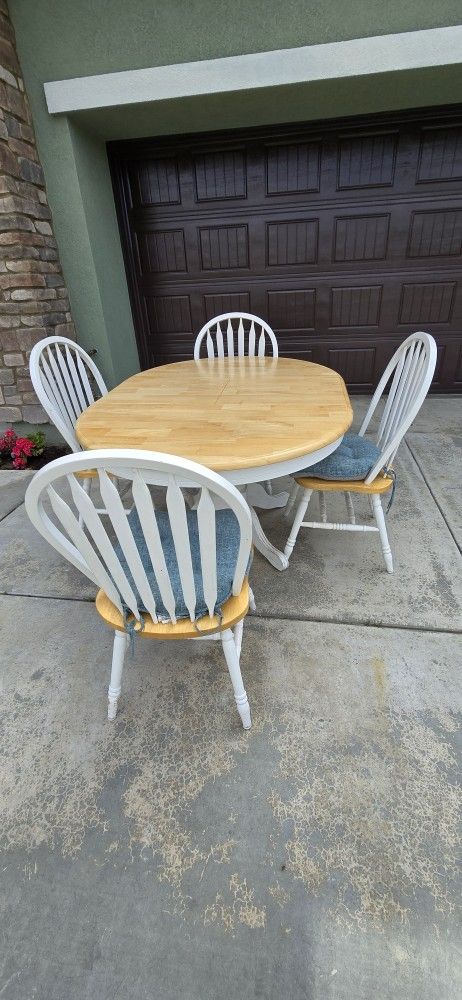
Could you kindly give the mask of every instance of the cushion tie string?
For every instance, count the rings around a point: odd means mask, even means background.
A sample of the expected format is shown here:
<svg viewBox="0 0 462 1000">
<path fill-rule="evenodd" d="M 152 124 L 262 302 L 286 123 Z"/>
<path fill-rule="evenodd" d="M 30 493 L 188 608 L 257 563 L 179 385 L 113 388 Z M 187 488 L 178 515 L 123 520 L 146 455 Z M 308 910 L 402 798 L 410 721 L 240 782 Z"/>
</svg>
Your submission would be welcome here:
<svg viewBox="0 0 462 1000">
<path fill-rule="evenodd" d="M 124 629 L 129 638 L 130 650 L 133 659 L 134 656 L 135 646 L 135 636 L 144 631 L 145 625 L 144 617 L 141 614 L 139 620 L 136 619 L 125 605 L 123 605 L 124 625 Z"/>
<path fill-rule="evenodd" d="M 394 499 L 396 487 L 396 473 L 394 469 L 390 469 L 384 466 L 384 472 L 387 476 L 391 478 L 393 483 L 386 511 L 387 515 L 390 510 Z"/>
</svg>

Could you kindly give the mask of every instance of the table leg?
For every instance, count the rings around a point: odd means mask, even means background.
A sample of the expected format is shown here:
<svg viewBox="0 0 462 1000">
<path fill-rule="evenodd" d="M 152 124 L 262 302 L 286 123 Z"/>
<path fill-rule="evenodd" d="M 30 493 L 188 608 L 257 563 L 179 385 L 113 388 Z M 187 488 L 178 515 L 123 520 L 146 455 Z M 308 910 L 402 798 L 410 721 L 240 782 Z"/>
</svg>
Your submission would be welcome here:
<svg viewBox="0 0 462 1000">
<path fill-rule="evenodd" d="M 242 491 L 245 496 L 249 506 L 261 509 L 271 509 L 285 507 L 288 501 L 289 493 L 285 491 L 275 494 L 270 494 L 262 484 L 258 483 L 250 483 L 244 487 Z"/>
<path fill-rule="evenodd" d="M 270 541 L 264 532 L 257 514 L 254 508 L 249 505 L 252 518 L 253 534 L 253 542 L 255 547 L 270 563 L 274 567 L 280 571 L 287 569 L 289 561 L 283 552 L 277 549 Z"/>
</svg>

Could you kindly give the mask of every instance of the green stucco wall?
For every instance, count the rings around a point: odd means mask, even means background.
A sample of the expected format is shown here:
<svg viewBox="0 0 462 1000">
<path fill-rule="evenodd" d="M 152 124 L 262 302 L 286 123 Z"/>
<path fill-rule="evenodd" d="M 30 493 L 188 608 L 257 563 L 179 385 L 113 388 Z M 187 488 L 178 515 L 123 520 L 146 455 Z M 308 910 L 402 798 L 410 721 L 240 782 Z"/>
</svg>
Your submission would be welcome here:
<svg viewBox="0 0 462 1000">
<path fill-rule="evenodd" d="M 342 86 L 330 81 L 301 86 L 178 100 L 130 108 L 117 108 L 71 116 L 49 116 L 42 87 L 45 81 L 158 65 L 456 24 L 462 20 L 462 0 L 442 0 L 436 5 L 423 0 L 339 0 L 285 0 L 235 0 L 234 4 L 218 0 L 45 0 L 10 0 L 10 10 L 16 32 L 18 51 L 29 96 L 74 319 L 81 344 L 98 349 L 98 362 L 111 385 L 137 369 L 138 361 L 104 143 L 107 139 L 246 126 L 281 121 L 309 120 L 462 100 L 460 70 L 450 67 L 342 81 Z"/>
</svg>

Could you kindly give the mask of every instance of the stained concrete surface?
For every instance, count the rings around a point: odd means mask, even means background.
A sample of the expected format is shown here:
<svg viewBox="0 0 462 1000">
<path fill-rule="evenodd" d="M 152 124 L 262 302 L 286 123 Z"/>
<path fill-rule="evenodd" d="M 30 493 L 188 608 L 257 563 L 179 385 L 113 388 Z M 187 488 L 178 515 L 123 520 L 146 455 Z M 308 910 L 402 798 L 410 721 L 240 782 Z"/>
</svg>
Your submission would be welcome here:
<svg viewBox="0 0 462 1000">
<path fill-rule="evenodd" d="M 259 608 L 244 630 L 242 669 L 253 712 L 253 730 L 241 731 L 219 645 L 137 642 L 133 660 L 128 656 L 119 716 L 112 726 L 104 718 L 112 640 L 89 602 L 93 588 L 59 561 L 27 524 L 21 505 L 0 522 L 3 594 L 0 598 L 3 704 L 0 819 L 1 927 L 0 997 L 10 1000 L 108 1000 L 113 998 L 165 1000 L 228 1000 L 253 998 L 302 1000 L 454 1000 L 461 995 L 457 869 L 459 795 L 456 782 L 457 712 L 460 705 L 460 554 L 457 547 L 457 497 L 451 493 L 456 457 L 455 406 L 433 408 L 431 442 L 426 414 L 403 456 L 396 499 L 389 520 L 397 573 L 386 575 L 376 539 L 316 532 L 297 547 L 288 573 L 279 574 L 256 556 L 252 574 Z M 273 538 L 285 533 L 276 515 L 264 516 Z"/>
<path fill-rule="evenodd" d="M 462 512 L 461 489 L 462 459 L 462 420 L 458 431 L 437 434 L 423 433 L 409 433 L 407 440 L 408 446 L 428 486 L 460 549 L 462 549 Z"/>
<path fill-rule="evenodd" d="M 25 488 L 32 475 L 31 472 L 16 470 L 12 471 L 0 470 L 0 521 L 23 503 Z"/>
</svg>

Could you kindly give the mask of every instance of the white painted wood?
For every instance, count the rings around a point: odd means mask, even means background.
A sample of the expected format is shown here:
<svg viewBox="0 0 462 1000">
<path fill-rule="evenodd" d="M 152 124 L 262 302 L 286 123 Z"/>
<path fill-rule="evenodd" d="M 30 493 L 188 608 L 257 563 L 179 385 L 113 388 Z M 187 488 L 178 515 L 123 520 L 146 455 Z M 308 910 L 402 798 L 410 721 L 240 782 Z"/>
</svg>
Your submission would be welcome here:
<svg viewBox="0 0 462 1000">
<path fill-rule="evenodd" d="M 232 322 L 229 316 L 227 323 L 227 353 L 229 357 L 234 356 L 234 335 Z M 197 358 L 199 357 L 200 345 L 197 344 L 202 333 L 199 333 L 197 339 L 196 337 L 194 352 L 194 357 L 197 361 L 196 354 L 196 347 L 198 346 L 198 352 Z M 222 317 L 218 317 L 218 321 L 221 319 L 225 320 L 227 316 L 223 315 Z"/>
<path fill-rule="evenodd" d="M 204 598 L 211 617 L 213 617 L 217 597 L 216 540 L 215 510 L 213 500 L 208 490 L 203 487 L 197 508 L 197 514 L 201 561 L 203 569 Z"/>
<path fill-rule="evenodd" d="M 249 344 L 248 348 L 249 352 L 249 356 L 255 356 L 255 345 L 256 341 L 255 324 L 253 318 L 250 325 L 249 334 Z"/>
<path fill-rule="evenodd" d="M 274 357 L 278 357 L 278 346 L 276 337 L 270 326 L 263 320 L 252 314 L 236 312 L 230 312 L 213 318 L 204 325 L 197 335 L 194 348 L 194 359 L 199 360 L 201 356 L 201 348 L 205 339 L 208 357 L 222 357 L 223 340 L 221 332 L 221 325 L 226 323 L 227 351 L 227 356 L 255 356 L 257 351 L 259 357 L 265 356 L 268 340 L 268 350 Z M 248 339 L 247 352 L 245 348 L 245 337 L 247 333 Z M 214 349 L 211 353 L 210 343 Z"/>
<path fill-rule="evenodd" d="M 112 721 L 116 719 L 118 703 L 121 691 L 121 684 L 125 654 L 127 646 L 128 637 L 126 633 L 115 631 L 114 635 L 112 665 L 110 682 L 108 690 L 108 720 Z"/>
<path fill-rule="evenodd" d="M 234 639 L 238 658 L 240 659 L 242 643 L 243 633 L 244 620 L 242 618 L 233 629 Z"/>
<path fill-rule="evenodd" d="M 272 480 L 292 475 L 315 464 L 336 450 L 344 436 L 313 452 L 307 453 L 285 461 L 274 462 L 270 464 L 238 469 L 225 470 L 220 473 L 226 480 L 236 485 L 244 485 L 256 483 L 260 484 L 268 480 Z"/>
<path fill-rule="evenodd" d="M 139 473 L 135 473 L 132 485 L 132 494 L 146 543 L 152 566 L 156 568 L 156 577 L 162 601 L 170 617 L 171 623 L 177 623 L 176 615 L 175 600 L 162 546 L 159 530 L 155 514 L 155 507 L 149 490 L 143 478 Z"/>
<path fill-rule="evenodd" d="M 462 57 L 462 25 L 448 26 L 357 38 L 297 47 L 114 72 L 46 82 L 44 88 L 49 114 L 66 113 L 99 108 L 155 102 L 216 93 L 259 90 L 264 87 L 286 86 L 320 80 L 337 80 L 342 87 L 341 79 L 439 66 L 460 64 Z"/>
<path fill-rule="evenodd" d="M 53 511 L 68 536 L 63 536 L 63 541 L 68 544 L 70 539 L 78 553 L 82 556 L 84 562 L 79 568 L 92 580 L 101 584 L 116 606 L 121 610 L 121 601 L 117 591 L 101 560 L 90 543 L 83 529 L 68 505 L 52 486 L 48 486 L 47 492 Z M 53 524 L 52 538 L 48 539 L 55 545 L 57 529 Z M 65 545 L 60 550 L 64 555 Z M 82 490 L 83 495 L 88 498 L 86 493 Z"/>
<path fill-rule="evenodd" d="M 371 485 L 384 469 L 390 468 L 400 443 L 416 416 L 426 397 L 433 378 L 437 357 L 436 343 L 432 336 L 424 332 L 419 332 L 409 336 L 400 346 L 388 364 L 373 395 L 359 432 L 361 436 L 365 434 L 378 405 L 388 386 L 388 394 L 378 429 L 376 443 L 381 450 L 379 458 L 363 482 Z M 321 522 L 303 520 L 307 505 L 302 498 L 299 502 L 289 537 L 284 551 L 287 557 L 291 556 L 300 528 L 307 528 L 349 531 L 378 531 L 387 572 L 393 573 L 393 561 L 380 494 L 370 494 L 370 505 L 377 527 L 356 524 L 353 500 L 349 492 L 344 493 L 350 523 L 328 523 L 321 489 L 319 495 Z M 306 491 L 310 497 L 312 489 Z M 293 498 L 297 495 L 293 489 Z"/>
<path fill-rule="evenodd" d="M 336 522 L 302 521 L 300 527 L 305 527 L 314 528 L 322 530 L 331 530 L 363 532 L 377 532 L 379 528 L 369 525 L 365 525 L 353 524 L 349 522 L 344 523 Z"/>
<path fill-rule="evenodd" d="M 392 554 L 389 542 L 384 514 L 381 503 L 381 499 L 379 495 L 373 493 L 372 497 L 372 501 L 374 513 L 380 537 L 381 544 L 387 572 L 391 574 L 393 573 L 393 563 Z"/>
<path fill-rule="evenodd" d="M 190 545 L 185 502 L 180 488 L 173 474 L 169 479 L 166 496 L 167 506 L 178 565 L 184 599 L 189 612 L 191 621 L 195 620 L 196 597 Z"/>
<path fill-rule="evenodd" d="M 78 452 L 82 450 L 75 433 L 75 423 L 79 416 L 94 400 L 94 394 L 91 388 L 89 373 L 94 380 L 101 396 L 108 393 L 104 381 L 94 362 L 82 348 L 68 338 L 53 336 L 44 339 L 35 345 L 31 353 L 29 365 L 31 379 L 37 396 L 43 408 L 73 451 Z"/>
<path fill-rule="evenodd" d="M 222 644 L 234 692 L 235 699 L 238 711 L 241 718 L 244 729 L 251 729 L 251 717 L 250 708 L 246 692 L 244 687 L 240 668 L 239 655 L 232 630 L 228 629 L 222 633 Z"/>
<path fill-rule="evenodd" d="M 225 356 L 224 347 L 223 336 L 220 323 L 217 323 L 216 334 L 217 353 L 218 357 L 222 358 Z"/>
<path fill-rule="evenodd" d="M 411 335 L 402 343 L 388 364 L 375 391 L 359 432 L 360 436 L 365 434 L 375 411 L 390 381 L 393 392 L 387 401 L 380 425 L 376 443 L 381 449 L 381 455 L 364 482 L 371 483 L 385 466 L 392 461 L 403 438 L 416 416 L 425 399 L 431 384 L 436 366 L 437 354 L 436 343 L 432 336 L 424 332 L 420 332 Z"/>
<path fill-rule="evenodd" d="M 285 554 L 274 546 L 267 536 L 263 528 L 256 512 L 252 506 L 250 509 L 252 518 L 253 534 L 253 542 L 255 549 L 261 553 L 272 566 L 280 571 L 287 569 L 288 565 L 288 560 Z"/>
<path fill-rule="evenodd" d="M 245 356 L 244 341 L 244 329 L 243 322 L 241 317 L 238 324 L 238 356 L 242 357 Z"/>
<path fill-rule="evenodd" d="M 263 484 L 251 483 L 244 488 L 244 494 L 249 505 L 260 509 L 269 510 L 286 506 L 288 497 L 287 490 L 277 494 L 268 491 L 267 484 Z"/>
<path fill-rule="evenodd" d="M 356 522 L 354 504 L 352 494 L 349 492 L 345 492 L 344 495 L 347 511 L 349 517 L 350 523 L 354 525 Z"/>
<path fill-rule="evenodd" d="M 291 555 L 304 517 L 312 494 L 312 490 L 304 490 L 299 500 L 290 533 L 284 549 L 284 553 L 288 561 Z"/>
<path fill-rule="evenodd" d="M 122 550 L 133 581 L 143 603 L 154 622 L 158 622 L 155 602 L 128 519 L 118 492 L 116 488 L 104 469 L 98 467 L 100 490 L 107 514 L 114 528 L 118 542 Z M 137 605 L 136 599 L 134 596 L 134 604 L 128 602 L 130 609 L 137 619 L 141 618 Z M 98 544 L 98 537 L 95 537 L 95 544 Z"/>
<path fill-rule="evenodd" d="M 252 523 L 250 510 L 238 489 L 214 472 L 187 460 L 164 454 L 122 449 L 83 452 L 58 459 L 37 472 L 28 487 L 25 502 L 27 512 L 32 522 L 45 539 L 97 586 L 101 587 L 121 613 L 124 604 L 132 613 L 140 629 L 143 617 L 134 588 L 115 549 L 116 542 L 120 544 L 132 580 L 144 606 L 155 622 L 157 612 L 155 601 L 126 513 L 114 482 L 118 478 L 131 482 L 133 500 L 164 605 L 168 613 L 167 621 L 175 625 L 175 604 L 168 569 L 162 547 L 149 486 L 156 486 L 165 489 L 166 506 L 175 547 L 183 594 L 191 619 L 195 619 L 196 595 L 192 566 L 190 539 L 182 490 L 191 488 L 200 493 L 197 509 L 202 577 L 206 603 L 212 616 L 216 605 L 217 589 L 216 509 L 230 508 L 238 520 L 240 541 L 232 587 L 234 596 L 241 592 L 249 560 L 252 541 Z M 239 712 L 245 728 L 250 728 L 250 711 L 239 667 L 242 628 L 238 623 L 235 634 L 229 629 L 224 632 L 223 646 Z M 114 720 L 120 693 L 126 634 L 116 631 L 110 687 L 108 717 Z M 77 474 L 91 467 L 97 470 L 106 518 L 104 525 L 92 498 Z M 51 502 L 51 517 L 44 505 L 44 497 Z M 216 634 L 201 638 L 222 638 L 218 629 Z M 71 501 L 65 498 L 70 487 Z"/>
<path fill-rule="evenodd" d="M 135 616 L 137 618 L 137 599 L 130 583 L 114 551 L 113 545 L 102 522 L 98 512 L 95 508 L 88 492 L 81 485 L 77 477 L 69 475 L 68 481 L 74 503 L 79 513 L 79 524 L 85 527 L 87 536 L 92 539 L 108 570 L 112 581 L 125 602 Z M 91 551 L 96 556 L 93 547 Z M 106 581 L 105 589 L 108 594 Z M 117 606 L 120 607 L 120 600 Z"/>
<path fill-rule="evenodd" d="M 298 493 L 301 488 L 295 480 L 294 480 L 290 491 L 288 500 L 285 509 L 284 514 L 285 518 L 289 516 L 292 510 L 294 505 L 297 498 Z"/>
</svg>

